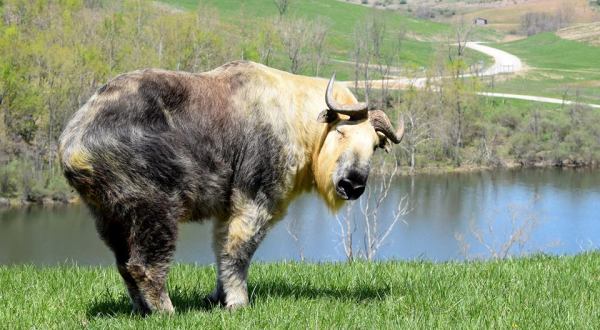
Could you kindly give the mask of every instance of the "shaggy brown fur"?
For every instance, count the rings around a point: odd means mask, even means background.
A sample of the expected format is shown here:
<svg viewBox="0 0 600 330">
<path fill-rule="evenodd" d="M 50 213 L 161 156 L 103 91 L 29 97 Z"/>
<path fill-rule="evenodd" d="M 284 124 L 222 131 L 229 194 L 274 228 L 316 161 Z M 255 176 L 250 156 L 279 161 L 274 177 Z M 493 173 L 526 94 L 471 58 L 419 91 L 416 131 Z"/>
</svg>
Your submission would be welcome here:
<svg viewBox="0 0 600 330">
<path fill-rule="evenodd" d="M 154 311 L 173 312 L 173 307 L 164 286 L 175 249 L 178 222 L 215 218 L 214 246 L 218 267 L 217 286 L 210 298 L 232 308 L 248 304 L 246 281 L 250 259 L 269 227 L 281 217 L 291 200 L 301 192 L 310 190 L 315 181 L 319 191 L 332 208 L 337 208 L 343 200 L 335 183 L 345 180 L 345 189 L 351 189 L 355 180 L 364 187 L 369 169 L 369 159 L 382 138 L 366 119 L 355 121 L 340 117 L 324 124 L 317 121 L 318 114 L 324 109 L 325 80 L 293 75 L 250 62 L 233 62 L 209 72 L 198 74 L 147 69 L 122 75 L 105 84 L 74 116 L 60 137 L 60 155 L 66 178 L 94 213 L 99 234 L 115 254 L 118 269 L 125 282 L 135 310 L 144 314 Z M 357 102 L 347 88 L 335 88 L 335 97 L 340 104 Z"/>
</svg>

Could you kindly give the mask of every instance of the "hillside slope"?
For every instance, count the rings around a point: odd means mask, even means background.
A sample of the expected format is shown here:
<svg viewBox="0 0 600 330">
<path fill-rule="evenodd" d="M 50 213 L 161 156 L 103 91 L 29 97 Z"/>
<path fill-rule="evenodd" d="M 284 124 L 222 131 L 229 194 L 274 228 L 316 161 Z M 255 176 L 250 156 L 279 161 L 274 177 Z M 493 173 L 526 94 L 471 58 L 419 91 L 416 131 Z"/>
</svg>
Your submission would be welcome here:
<svg viewBox="0 0 600 330">
<path fill-rule="evenodd" d="M 597 46 L 600 46 L 600 22 L 594 22 L 590 23 L 577 24 L 560 30 L 557 33 L 558 36 L 564 39 L 582 42 Z"/>
<path fill-rule="evenodd" d="M 384 48 L 390 48 L 400 37 L 401 41 L 399 59 L 400 63 L 421 67 L 428 66 L 433 59 L 436 51 L 448 38 L 452 33 L 453 29 L 450 24 L 418 19 L 393 11 L 385 10 L 378 10 L 335 0 L 306 0 L 292 2 L 288 16 L 310 20 L 322 20 L 329 28 L 327 40 L 328 51 L 334 59 L 348 60 L 355 45 L 355 30 L 369 17 L 385 25 Z M 235 0 L 160 0 L 165 3 L 175 7 L 187 10 L 206 10 L 212 8 L 217 9 L 220 20 L 231 25 L 233 30 L 237 27 L 246 28 L 252 30 L 257 22 L 265 19 L 275 21 L 278 15 L 276 7 L 272 0 L 246 0 L 242 2 Z M 468 56 L 475 62 L 488 58 L 475 52 L 469 52 Z M 349 78 L 342 72 L 340 78 Z"/>
</svg>

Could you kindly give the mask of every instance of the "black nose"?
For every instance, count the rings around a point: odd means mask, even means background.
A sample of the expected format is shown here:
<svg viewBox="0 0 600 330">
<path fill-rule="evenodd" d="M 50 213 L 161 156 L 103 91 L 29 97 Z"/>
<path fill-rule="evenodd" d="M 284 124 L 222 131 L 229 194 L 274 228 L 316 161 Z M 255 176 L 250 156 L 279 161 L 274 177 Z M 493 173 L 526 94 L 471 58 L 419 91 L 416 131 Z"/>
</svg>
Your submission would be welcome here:
<svg viewBox="0 0 600 330">
<path fill-rule="evenodd" d="M 365 182 L 359 182 L 352 180 L 348 178 L 343 178 L 338 182 L 337 187 L 338 193 L 343 197 L 350 200 L 355 200 L 361 196 L 365 189 Z"/>
</svg>

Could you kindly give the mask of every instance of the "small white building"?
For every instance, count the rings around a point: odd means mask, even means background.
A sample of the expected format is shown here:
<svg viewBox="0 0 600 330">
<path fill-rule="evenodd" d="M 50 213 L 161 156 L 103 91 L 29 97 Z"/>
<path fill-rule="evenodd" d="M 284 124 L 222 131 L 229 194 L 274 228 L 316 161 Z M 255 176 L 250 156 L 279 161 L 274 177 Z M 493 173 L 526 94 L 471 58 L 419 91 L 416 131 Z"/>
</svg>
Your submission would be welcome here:
<svg viewBox="0 0 600 330">
<path fill-rule="evenodd" d="M 485 18 L 484 18 L 479 17 L 474 20 L 473 24 L 478 25 L 486 25 L 488 24 L 488 20 Z"/>
</svg>

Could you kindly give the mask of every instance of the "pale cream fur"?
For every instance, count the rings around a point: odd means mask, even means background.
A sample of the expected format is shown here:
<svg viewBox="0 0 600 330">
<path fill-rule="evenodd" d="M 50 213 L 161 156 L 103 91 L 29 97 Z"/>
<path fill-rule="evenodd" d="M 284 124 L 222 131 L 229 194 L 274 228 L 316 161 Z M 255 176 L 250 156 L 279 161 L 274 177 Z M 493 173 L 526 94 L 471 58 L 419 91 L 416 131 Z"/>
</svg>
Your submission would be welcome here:
<svg viewBox="0 0 600 330">
<path fill-rule="evenodd" d="M 323 197 L 330 209 L 336 210 L 345 202 L 336 195 L 332 176 L 340 155 L 349 149 L 362 160 L 368 162 L 373 152 L 373 147 L 378 143 L 379 138 L 367 119 L 355 122 L 348 122 L 346 115 L 330 125 L 317 122 L 318 114 L 327 108 L 325 103 L 326 79 L 295 75 L 255 63 L 249 63 L 249 67 L 244 67 L 245 73 L 250 81 L 233 98 L 236 109 L 240 109 L 244 115 L 255 115 L 265 122 L 271 124 L 274 129 L 288 144 L 288 172 L 286 186 L 290 188 L 285 199 L 284 208 L 299 194 L 316 186 L 318 192 Z M 334 98 L 341 104 L 355 104 L 357 100 L 347 87 L 335 84 L 334 89 Z M 343 137 L 335 130 L 337 128 L 346 132 Z"/>
</svg>

